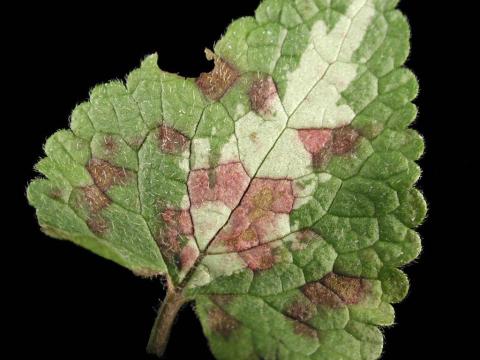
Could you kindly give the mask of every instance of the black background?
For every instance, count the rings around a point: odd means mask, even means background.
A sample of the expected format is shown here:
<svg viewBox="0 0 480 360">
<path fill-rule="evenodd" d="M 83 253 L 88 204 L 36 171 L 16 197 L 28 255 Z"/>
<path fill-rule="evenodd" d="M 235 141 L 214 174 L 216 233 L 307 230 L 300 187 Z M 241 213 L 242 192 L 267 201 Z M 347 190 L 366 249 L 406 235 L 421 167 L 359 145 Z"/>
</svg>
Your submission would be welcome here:
<svg viewBox="0 0 480 360">
<path fill-rule="evenodd" d="M 4 273 L 11 288 L 7 293 L 13 304 L 6 309 L 13 322 L 8 331 L 14 350 L 23 356 L 44 356 L 67 359 L 74 356 L 138 359 L 147 358 L 144 351 L 159 299 L 164 297 L 161 281 L 138 278 L 127 270 L 69 243 L 51 239 L 39 232 L 33 209 L 26 204 L 24 193 L 28 180 L 35 176 L 32 167 L 42 155 L 42 144 L 56 129 L 68 127 L 68 117 L 75 104 L 87 99 L 89 89 L 96 84 L 122 77 L 136 67 L 145 55 L 158 51 L 160 69 L 193 77 L 213 66 L 204 58 L 203 49 L 212 46 L 233 19 L 253 14 L 257 1 L 226 1 L 222 6 L 207 0 L 200 6 L 192 6 L 182 2 L 157 2 L 156 6 L 139 4 L 100 10 L 96 5 L 39 6 L 17 9 L 18 21 L 3 33 L 12 47 L 8 57 L 12 65 L 4 69 L 4 85 L 11 97 L 5 107 L 16 110 L 12 116 L 3 116 L 3 121 L 18 127 L 15 133 L 3 133 L 4 142 L 13 142 L 7 157 L 15 179 L 14 190 L 3 189 L 14 196 L 11 220 L 5 227 L 12 233 L 3 239 L 15 248 L 11 251 L 4 250 L 2 258 L 7 267 Z M 413 31 L 412 54 L 406 65 L 418 75 L 422 90 L 416 102 L 421 111 L 415 127 L 426 137 L 427 152 L 420 162 L 424 172 L 419 185 L 431 206 L 428 219 L 420 229 L 425 249 L 419 260 L 405 268 L 411 280 L 411 293 L 401 304 L 396 305 L 396 326 L 385 329 L 386 341 L 384 359 L 417 359 L 422 351 L 432 356 L 454 345 L 452 328 L 459 327 L 458 320 L 469 316 L 469 300 L 462 301 L 465 293 L 460 284 L 470 270 L 465 265 L 460 269 L 456 262 L 475 239 L 463 225 L 462 210 L 470 200 L 467 194 L 469 175 L 457 175 L 474 170 L 474 163 L 467 155 L 473 152 L 474 143 L 467 138 L 469 125 L 475 120 L 474 115 L 461 113 L 452 103 L 457 66 L 448 60 L 448 54 L 455 52 L 460 43 L 442 43 L 441 35 L 450 25 L 444 21 L 448 13 L 430 9 L 421 1 L 403 0 L 400 7 L 409 18 Z M 187 306 L 181 313 L 175 325 L 166 355 L 167 359 L 211 359 L 207 343 L 191 307 Z M 12 177 L 12 171 L 7 171 L 5 176 Z"/>
</svg>

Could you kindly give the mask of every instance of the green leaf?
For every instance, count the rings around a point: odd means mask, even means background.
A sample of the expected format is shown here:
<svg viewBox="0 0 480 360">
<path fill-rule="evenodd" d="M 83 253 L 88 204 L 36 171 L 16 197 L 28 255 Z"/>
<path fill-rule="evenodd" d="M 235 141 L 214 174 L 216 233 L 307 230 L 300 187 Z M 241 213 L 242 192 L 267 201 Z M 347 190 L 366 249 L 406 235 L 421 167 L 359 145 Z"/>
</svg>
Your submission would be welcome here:
<svg viewBox="0 0 480 360">
<path fill-rule="evenodd" d="M 378 359 L 382 351 L 383 339 L 379 327 L 394 324 L 393 306 L 405 297 L 410 283 L 400 268 L 415 259 L 422 249 L 416 229 L 426 216 L 426 204 L 420 192 L 413 187 L 421 174 L 416 162 L 425 150 L 421 135 L 408 128 L 418 114 L 412 102 L 419 89 L 414 75 L 403 66 L 409 51 L 409 28 L 404 16 L 395 9 L 396 0 L 263 0 L 254 16 L 234 21 L 212 51 L 206 50 L 207 58 L 213 61 L 213 69 L 193 80 L 162 71 L 157 67 L 157 55 L 148 56 L 127 78 L 126 83 L 115 81 L 94 87 L 88 101 L 77 106 L 72 113 L 70 130 L 60 130 L 49 138 L 45 146 L 46 157 L 35 166 L 43 176 L 30 182 L 27 194 L 43 231 L 52 237 L 71 241 L 144 276 L 165 276 L 170 287 L 152 332 L 148 351 L 161 355 L 177 311 L 184 302 L 193 302 L 213 353 L 218 359 Z"/>
</svg>

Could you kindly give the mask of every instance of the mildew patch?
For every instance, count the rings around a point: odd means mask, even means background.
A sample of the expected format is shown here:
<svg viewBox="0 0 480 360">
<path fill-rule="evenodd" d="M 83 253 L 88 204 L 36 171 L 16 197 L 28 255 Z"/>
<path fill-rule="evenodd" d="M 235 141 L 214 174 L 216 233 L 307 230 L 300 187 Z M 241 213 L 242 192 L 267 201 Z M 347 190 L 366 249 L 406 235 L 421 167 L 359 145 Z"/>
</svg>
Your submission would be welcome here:
<svg viewBox="0 0 480 360">
<path fill-rule="evenodd" d="M 317 168 L 327 164 L 333 155 L 344 155 L 352 152 L 356 145 L 360 136 L 358 132 L 350 126 L 346 126 L 333 129 L 304 129 L 298 130 L 298 135 L 305 148 L 312 155 L 312 165 Z"/>
<path fill-rule="evenodd" d="M 220 99 L 236 81 L 240 75 L 238 71 L 229 63 L 215 55 L 214 53 L 207 49 L 205 52 L 208 60 L 214 60 L 214 67 L 209 73 L 201 73 L 195 82 L 204 95 L 215 101 Z"/>
<path fill-rule="evenodd" d="M 184 135 L 178 131 L 172 128 L 165 125 L 161 125 L 158 129 L 156 133 L 156 138 L 158 142 L 158 145 L 161 151 L 168 154 L 180 154 L 186 150 L 189 146 L 189 139 Z"/>
<path fill-rule="evenodd" d="M 210 248 L 212 252 L 218 251 L 243 251 L 274 239 L 279 238 L 285 235 L 290 231 L 288 214 L 292 211 L 294 199 L 291 180 L 279 180 L 254 178 L 252 181 L 241 203 L 232 214 L 231 218 L 228 223 L 220 232 L 213 241 Z M 252 259 L 252 266 L 257 267 L 266 265 L 254 264 L 254 256 Z M 258 251 L 266 251 L 265 249 L 259 250 Z"/>
<path fill-rule="evenodd" d="M 365 280 L 361 278 L 349 277 L 340 275 L 333 273 L 329 273 L 321 280 L 322 284 L 323 284 L 341 298 L 345 304 L 356 304 L 362 301 L 370 289 L 369 283 Z"/>
<path fill-rule="evenodd" d="M 275 100 L 277 96 L 277 89 L 275 83 L 271 77 L 267 77 L 256 80 L 252 84 L 249 93 L 249 97 L 252 110 L 262 115 L 269 114 L 271 113 L 271 109 Z"/>
<path fill-rule="evenodd" d="M 241 197 L 248 185 L 250 179 L 239 162 L 218 165 L 215 169 L 207 170 L 203 169 L 191 171 L 189 175 L 188 186 L 192 204 L 198 206 L 207 201 L 221 201 L 232 210 L 237 205 Z"/>
<path fill-rule="evenodd" d="M 109 190 L 113 185 L 123 185 L 127 184 L 132 177 L 132 173 L 124 168 L 115 166 L 104 160 L 92 158 L 89 162 L 86 167 L 93 179 L 95 184 L 101 191 L 105 192 Z"/>
<path fill-rule="evenodd" d="M 212 307 L 208 312 L 207 319 L 212 332 L 225 338 L 229 338 L 235 330 L 239 328 L 240 324 L 239 322 L 224 311 L 218 307 Z"/>
<path fill-rule="evenodd" d="M 271 246 L 267 245 L 261 245 L 245 251 L 240 252 L 239 255 L 246 263 L 249 268 L 254 271 L 261 270 L 266 270 L 271 268 L 279 260 Z"/>
</svg>

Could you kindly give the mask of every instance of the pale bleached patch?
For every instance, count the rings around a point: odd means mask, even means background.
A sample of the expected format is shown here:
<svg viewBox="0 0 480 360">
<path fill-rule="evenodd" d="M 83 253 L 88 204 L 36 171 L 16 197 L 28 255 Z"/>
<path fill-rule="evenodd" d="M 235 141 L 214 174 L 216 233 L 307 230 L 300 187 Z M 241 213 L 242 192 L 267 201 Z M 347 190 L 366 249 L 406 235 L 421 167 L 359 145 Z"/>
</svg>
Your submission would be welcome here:
<svg viewBox="0 0 480 360">
<path fill-rule="evenodd" d="M 247 266 L 243 259 L 235 252 L 229 252 L 231 253 L 217 254 L 211 254 L 204 257 L 202 264 L 207 267 L 211 278 L 215 278 L 219 276 L 229 276 Z"/>
<path fill-rule="evenodd" d="M 287 84 L 285 96 L 283 101 L 286 111 L 290 115 L 289 126 L 295 128 L 333 128 L 348 125 L 356 115 L 347 104 L 338 104 L 342 93 L 353 81 L 357 76 L 358 65 L 352 62 L 352 56 L 361 44 L 375 13 L 375 8 L 372 0 L 353 0 L 345 16 L 341 17 L 330 32 L 324 21 L 318 21 L 313 25 L 310 35 L 310 44 L 302 56 L 298 68 L 294 71 L 287 75 Z"/>
<path fill-rule="evenodd" d="M 307 196 L 305 197 L 295 198 L 294 204 L 293 205 L 293 209 L 298 209 L 307 204 L 312 200 L 313 200 L 313 197 L 311 196 Z"/>
<path fill-rule="evenodd" d="M 264 229 L 261 230 L 266 232 L 266 237 L 262 239 L 262 243 L 267 243 L 285 236 L 291 232 L 290 225 L 289 214 L 285 214 L 276 214 L 274 220 L 270 223 L 266 225 Z"/>
<path fill-rule="evenodd" d="M 264 177 L 276 179 L 281 178 L 298 178 L 309 174 L 312 172 L 311 163 L 311 154 L 307 152 L 307 151 L 297 135 L 297 131 L 292 129 L 286 129 L 282 134 L 273 148 L 266 158 L 258 172 L 258 177 Z"/>
<path fill-rule="evenodd" d="M 222 147 L 220 157 L 220 164 L 222 164 L 234 162 L 238 162 L 239 160 L 238 148 L 237 143 L 236 137 L 233 134 L 229 139 L 229 141 Z"/>
<path fill-rule="evenodd" d="M 316 174 L 312 174 L 305 176 L 295 180 L 293 183 L 293 193 L 295 197 L 304 197 L 312 195 L 317 187 L 318 183 L 318 178 Z"/>
<path fill-rule="evenodd" d="M 223 202 L 217 201 L 207 201 L 199 206 L 196 205 L 191 207 L 191 214 L 195 232 L 195 236 L 200 250 L 203 251 L 220 228 L 226 223 L 231 211 Z"/>
<path fill-rule="evenodd" d="M 240 154 L 240 158 L 250 178 L 254 176 L 263 160 L 286 125 L 287 117 L 280 102 L 279 96 L 273 101 L 270 115 L 264 118 L 252 111 L 248 113 L 236 122 L 235 128 Z"/>
<path fill-rule="evenodd" d="M 209 155 L 211 150 L 210 143 L 209 139 L 205 138 L 195 138 L 192 142 L 192 170 L 203 168 L 209 168 Z"/>
</svg>

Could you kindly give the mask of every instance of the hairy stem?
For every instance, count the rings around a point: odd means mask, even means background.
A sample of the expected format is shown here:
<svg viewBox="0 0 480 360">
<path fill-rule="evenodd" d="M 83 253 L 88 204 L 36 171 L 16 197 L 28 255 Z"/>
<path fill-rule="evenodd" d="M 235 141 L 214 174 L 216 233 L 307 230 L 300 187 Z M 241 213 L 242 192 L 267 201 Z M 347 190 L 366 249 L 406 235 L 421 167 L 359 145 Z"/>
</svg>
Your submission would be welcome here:
<svg viewBox="0 0 480 360">
<path fill-rule="evenodd" d="M 152 329 L 147 347 L 147 352 L 156 355 L 160 357 L 164 354 L 169 338 L 172 326 L 179 310 L 186 301 L 181 291 L 176 290 L 174 286 L 169 282 L 167 293 L 158 312 Z"/>
</svg>

